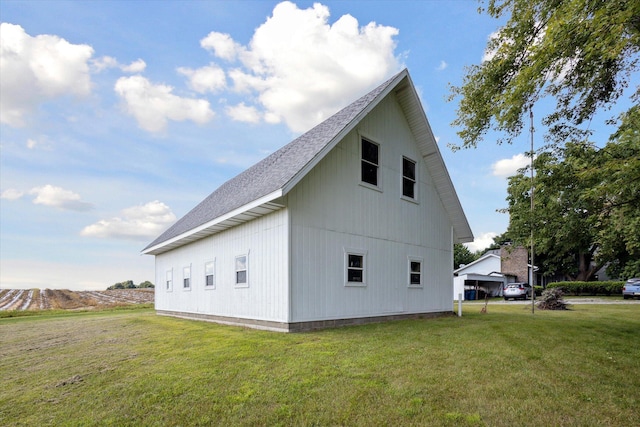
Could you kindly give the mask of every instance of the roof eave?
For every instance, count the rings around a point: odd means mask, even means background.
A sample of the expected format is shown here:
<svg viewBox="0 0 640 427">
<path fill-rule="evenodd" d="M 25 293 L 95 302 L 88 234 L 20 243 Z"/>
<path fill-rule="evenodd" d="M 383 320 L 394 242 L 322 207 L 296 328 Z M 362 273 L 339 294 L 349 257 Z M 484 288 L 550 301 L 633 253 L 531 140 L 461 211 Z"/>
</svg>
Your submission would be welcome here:
<svg viewBox="0 0 640 427">
<path fill-rule="evenodd" d="M 433 178 L 444 207 L 452 223 L 454 230 L 454 243 L 468 243 L 475 239 L 449 174 L 427 118 L 411 78 L 407 73 L 407 84 L 395 89 L 399 102 L 420 149 L 423 157 Z"/>
<path fill-rule="evenodd" d="M 488 253 L 490 254 L 486 254 L 475 260 L 470 263 L 467 264 L 463 267 L 459 267 L 458 269 L 454 270 L 454 273 L 456 273 L 473 266 L 479 263 L 488 258 L 493 257 L 500 259 L 500 256 L 493 254 Z"/>
<path fill-rule="evenodd" d="M 144 249 L 141 253 L 148 255 L 158 255 L 191 242 L 204 238 L 240 224 L 268 214 L 284 207 L 282 203 L 277 203 L 277 199 L 281 198 L 283 194 L 282 188 L 275 191 L 238 208 L 179 235 L 153 246 Z"/>
</svg>

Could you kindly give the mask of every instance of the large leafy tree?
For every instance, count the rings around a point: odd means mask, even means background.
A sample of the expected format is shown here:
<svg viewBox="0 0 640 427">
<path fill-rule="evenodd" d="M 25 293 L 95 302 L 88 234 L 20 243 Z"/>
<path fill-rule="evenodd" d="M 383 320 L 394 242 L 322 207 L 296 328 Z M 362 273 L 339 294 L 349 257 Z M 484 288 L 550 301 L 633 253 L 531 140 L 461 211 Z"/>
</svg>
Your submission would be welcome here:
<svg viewBox="0 0 640 427">
<path fill-rule="evenodd" d="M 531 182 L 525 171 L 509 179 L 507 202 L 510 217 L 508 233 L 515 241 L 529 245 L 532 226 L 534 230 L 534 243 L 537 255 L 537 263 L 546 272 L 561 272 L 575 280 L 589 280 L 599 267 L 590 267 L 596 250 L 593 212 L 599 208 L 589 205 L 581 196 L 591 187 L 591 183 L 578 179 L 585 158 L 594 154 L 595 148 L 588 144 L 568 144 L 563 151 L 564 158 L 550 152 L 539 154 L 534 163 L 536 174 L 534 199 L 536 208 L 531 212 Z"/>
<path fill-rule="evenodd" d="M 597 257 L 605 262 L 610 262 L 608 270 L 612 276 L 626 278 L 640 276 L 640 107 L 636 106 L 623 115 L 620 128 L 612 137 L 609 143 L 596 155 L 579 178 L 597 183 L 583 195 L 586 201 L 602 208 L 596 223 L 598 232 L 596 241 L 599 249 Z"/>
<path fill-rule="evenodd" d="M 468 67 L 461 87 L 452 87 L 451 99 L 459 98 L 457 117 L 453 124 L 461 128 L 458 133 L 462 141 L 461 147 L 475 147 L 491 129 L 505 136 L 498 142 L 511 142 L 521 133 L 528 110 L 541 98 L 551 97 L 556 100 L 556 110 L 544 118 L 543 123 L 549 130 L 547 137 L 563 144 L 568 138 L 581 139 L 588 134 L 589 123 L 598 111 L 609 108 L 621 97 L 631 81 L 633 72 L 637 70 L 640 48 L 640 1 L 622 0 L 489 0 L 485 11 L 494 18 L 508 17 L 508 21 L 489 41 L 486 57 L 482 64 Z M 630 96 L 635 102 L 640 98 L 640 88 L 635 87 Z"/>
<path fill-rule="evenodd" d="M 536 208 L 534 217 L 529 210 L 531 184 L 525 172 L 511 179 L 508 191 L 510 225 L 507 234 L 515 241 L 528 245 L 531 230 L 535 229 L 536 259 L 549 271 L 561 271 L 573 278 L 587 280 L 592 277 L 597 267 L 607 264 L 612 274 L 624 277 L 640 274 L 640 188 L 640 162 L 638 158 L 640 121 L 637 105 L 618 115 L 618 129 L 605 148 L 599 149 L 587 142 L 596 113 L 616 107 L 618 113 L 629 107 L 620 108 L 617 101 L 628 94 L 635 105 L 640 98 L 640 86 L 628 87 L 636 83 L 640 52 L 640 1 L 620 0 L 487 0 L 481 10 L 496 18 L 507 18 L 506 24 L 493 35 L 488 44 L 486 57 L 481 64 L 468 67 L 462 85 L 452 88 L 450 99 L 459 99 L 457 117 L 453 124 L 459 127 L 462 148 L 475 147 L 491 130 L 500 135 L 499 143 L 511 142 L 521 134 L 529 110 L 542 98 L 555 99 L 556 106 L 543 120 L 547 140 L 553 143 L 554 151 L 540 153 L 536 160 Z"/>
<path fill-rule="evenodd" d="M 476 260 L 480 256 L 470 251 L 467 247 L 462 244 L 456 243 L 454 246 L 454 269 L 458 269 L 461 265 L 465 265 L 470 263 Z"/>
<path fill-rule="evenodd" d="M 546 272 L 560 272 L 574 280 L 590 280 L 600 267 L 607 265 L 612 276 L 625 278 L 640 275 L 640 108 L 634 107 L 622 117 L 621 126 L 604 148 L 600 149 L 589 143 L 569 143 L 555 152 L 543 152 L 535 159 L 534 166 L 536 171 L 534 200 L 536 209 L 532 212 L 530 208 L 531 182 L 526 169 L 509 180 L 507 201 L 510 218 L 508 235 L 516 241 L 529 244 L 532 226 L 534 231 L 534 242 L 538 259 L 536 264 L 541 265 Z"/>
</svg>

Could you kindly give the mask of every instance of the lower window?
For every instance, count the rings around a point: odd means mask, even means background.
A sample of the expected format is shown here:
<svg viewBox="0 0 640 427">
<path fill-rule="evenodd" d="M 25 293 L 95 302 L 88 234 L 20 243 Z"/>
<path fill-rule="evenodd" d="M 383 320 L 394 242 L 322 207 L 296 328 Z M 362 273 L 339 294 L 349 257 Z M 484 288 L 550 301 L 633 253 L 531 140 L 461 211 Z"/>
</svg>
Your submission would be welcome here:
<svg viewBox="0 0 640 427">
<path fill-rule="evenodd" d="M 183 268 L 183 287 L 185 290 L 190 289 L 190 283 L 191 267 L 189 266 Z"/>
<path fill-rule="evenodd" d="M 205 263 L 205 287 L 210 288 L 214 288 L 215 286 L 215 263 L 216 262 L 213 261 Z"/>
<path fill-rule="evenodd" d="M 174 271 L 170 270 L 167 270 L 166 273 L 166 291 L 168 291 L 168 292 L 172 291 L 172 278 L 173 274 L 171 273 Z"/>
<path fill-rule="evenodd" d="M 345 252 L 345 284 L 348 285 L 362 286 L 366 285 L 366 253 L 357 251 L 347 250 Z"/>
<path fill-rule="evenodd" d="M 248 285 L 248 262 L 246 254 L 241 256 L 237 256 L 235 260 L 236 284 L 237 285 L 244 285 L 244 286 Z"/>
<path fill-rule="evenodd" d="M 408 274 L 409 282 L 409 286 L 422 286 L 422 259 L 416 258 L 409 258 L 409 262 L 408 265 L 409 269 Z"/>
</svg>

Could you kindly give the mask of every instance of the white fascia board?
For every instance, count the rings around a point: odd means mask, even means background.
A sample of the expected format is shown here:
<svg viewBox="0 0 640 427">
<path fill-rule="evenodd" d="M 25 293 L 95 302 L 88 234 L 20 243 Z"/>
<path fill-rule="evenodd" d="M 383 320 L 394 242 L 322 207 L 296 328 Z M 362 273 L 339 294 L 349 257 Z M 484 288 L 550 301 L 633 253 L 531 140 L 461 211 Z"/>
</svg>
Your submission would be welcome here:
<svg viewBox="0 0 640 427">
<path fill-rule="evenodd" d="M 500 259 L 500 256 L 494 254 L 488 253 L 475 260 L 468 264 L 455 270 L 454 273 L 456 273 L 462 271 L 483 261 L 486 259 L 493 257 Z"/>
<path fill-rule="evenodd" d="M 257 207 L 263 204 L 274 200 L 282 196 L 283 192 L 282 188 L 275 191 L 218 217 L 210 221 L 161 243 L 142 251 L 142 254 L 150 254 L 164 247 L 193 235 L 213 226 Z"/>
<path fill-rule="evenodd" d="M 408 84 L 400 90 L 407 91 L 402 97 L 405 101 L 400 103 L 407 117 L 407 109 L 419 119 L 413 122 L 408 123 L 417 140 L 420 148 L 426 148 L 426 152 L 422 152 L 422 156 L 429 167 L 429 172 L 436 175 L 436 188 L 442 200 L 443 191 L 450 191 L 451 194 L 449 200 L 443 200 L 444 207 L 454 226 L 455 243 L 463 243 L 472 242 L 474 238 L 471 228 L 465 214 L 437 143 L 433 134 L 431 126 L 411 78 L 407 74 Z M 422 133 L 427 140 L 422 141 L 417 137 Z"/>
</svg>

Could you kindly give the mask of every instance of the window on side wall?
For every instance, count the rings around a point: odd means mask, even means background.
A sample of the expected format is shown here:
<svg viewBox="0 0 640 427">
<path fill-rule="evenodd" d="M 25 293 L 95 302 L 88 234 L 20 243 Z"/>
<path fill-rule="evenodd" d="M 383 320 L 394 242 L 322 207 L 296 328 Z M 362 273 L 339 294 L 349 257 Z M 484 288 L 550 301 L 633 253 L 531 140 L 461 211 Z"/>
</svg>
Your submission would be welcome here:
<svg viewBox="0 0 640 427">
<path fill-rule="evenodd" d="M 416 162 L 405 157 L 402 157 L 402 195 L 407 198 L 415 200 L 416 198 Z"/>
<path fill-rule="evenodd" d="M 379 145 L 376 144 L 362 137 L 361 142 L 361 181 L 364 183 L 379 187 L 379 179 L 378 175 L 379 165 Z"/>
<path fill-rule="evenodd" d="M 183 268 L 183 289 L 186 290 L 190 290 L 191 286 L 191 280 L 190 282 L 191 276 L 191 266 L 187 266 Z"/>
<path fill-rule="evenodd" d="M 167 292 L 171 292 L 172 291 L 173 283 L 173 272 L 172 270 L 168 270 L 166 271 L 165 282 L 165 288 Z"/>
<path fill-rule="evenodd" d="M 207 289 L 211 289 L 215 288 L 215 261 L 210 261 L 205 263 L 205 286 Z"/>
<path fill-rule="evenodd" d="M 236 286 L 248 286 L 248 259 L 247 255 L 236 256 L 235 262 Z"/>
<path fill-rule="evenodd" d="M 422 263 L 423 265 L 422 259 L 410 257 L 408 261 L 408 283 L 410 287 L 423 287 L 422 278 Z"/>
<path fill-rule="evenodd" d="M 366 253 L 361 251 L 345 250 L 345 285 L 350 286 L 366 286 Z"/>
</svg>

